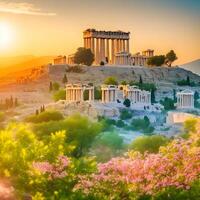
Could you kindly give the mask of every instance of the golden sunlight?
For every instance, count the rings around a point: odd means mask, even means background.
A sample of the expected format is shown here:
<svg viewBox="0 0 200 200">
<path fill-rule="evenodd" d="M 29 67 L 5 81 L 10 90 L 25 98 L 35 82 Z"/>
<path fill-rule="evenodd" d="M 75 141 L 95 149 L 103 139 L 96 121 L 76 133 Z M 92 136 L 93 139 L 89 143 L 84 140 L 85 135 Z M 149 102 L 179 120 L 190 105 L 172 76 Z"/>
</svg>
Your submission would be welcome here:
<svg viewBox="0 0 200 200">
<path fill-rule="evenodd" d="M 11 43 L 13 39 L 13 33 L 10 26 L 9 25 L 9 24 L 2 22 L 0 22 L 0 46 L 1 50 L 3 48 L 7 48 Z"/>
</svg>

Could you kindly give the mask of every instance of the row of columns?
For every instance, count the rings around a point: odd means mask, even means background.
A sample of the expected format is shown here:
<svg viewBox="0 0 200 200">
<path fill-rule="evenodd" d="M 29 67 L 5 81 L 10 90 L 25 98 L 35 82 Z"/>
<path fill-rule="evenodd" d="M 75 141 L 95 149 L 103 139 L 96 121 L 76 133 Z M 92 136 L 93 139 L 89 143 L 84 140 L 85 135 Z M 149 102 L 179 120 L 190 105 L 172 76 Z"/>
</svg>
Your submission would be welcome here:
<svg viewBox="0 0 200 200">
<path fill-rule="evenodd" d="M 115 54 L 119 52 L 125 52 L 129 53 L 129 39 L 117 39 L 101 38 L 87 37 L 89 38 L 84 38 L 84 47 L 86 48 L 90 48 L 93 53 L 94 53 L 95 57 L 95 63 L 98 64 L 102 61 L 105 62 L 106 62 L 106 58 L 108 59 L 108 63 L 113 64 L 115 63 Z"/>
<path fill-rule="evenodd" d="M 192 94 L 178 94 L 177 97 L 177 107 L 180 108 L 194 108 L 194 95 Z"/>
<path fill-rule="evenodd" d="M 116 59 L 115 62 L 115 64 L 120 65 L 130 65 L 130 63 L 129 56 L 125 55 L 117 55 L 115 59 Z"/>
<path fill-rule="evenodd" d="M 106 89 L 108 90 L 105 89 L 103 90 L 102 91 L 102 101 L 103 103 L 116 102 L 117 94 L 116 95 L 116 90 L 112 90 Z"/>
<path fill-rule="evenodd" d="M 84 91 L 88 90 L 89 94 L 89 99 L 87 100 L 92 101 L 94 101 L 94 89 L 82 89 L 78 88 L 80 89 L 67 88 L 66 91 L 66 101 L 70 102 L 71 100 L 71 102 L 84 101 Z"/>
<path fill-rule="evenodd" d="M 134 65 L 143 66 L 145 66 L 147 63 L 148 58 L 147 58 L 140 56 L 133 56 L 132 59 L 132 63 L 134 63 Z"/>
<path fill-rule="evenodd" d="M 149 92 L 145 92 L 145 93 L 141 91 L 137 90 L 135 91 L 125 91 L 124 97 L 125 96 L 129 99 L 135 103 L 151 104 L 151 94 Z"/>
</svg>

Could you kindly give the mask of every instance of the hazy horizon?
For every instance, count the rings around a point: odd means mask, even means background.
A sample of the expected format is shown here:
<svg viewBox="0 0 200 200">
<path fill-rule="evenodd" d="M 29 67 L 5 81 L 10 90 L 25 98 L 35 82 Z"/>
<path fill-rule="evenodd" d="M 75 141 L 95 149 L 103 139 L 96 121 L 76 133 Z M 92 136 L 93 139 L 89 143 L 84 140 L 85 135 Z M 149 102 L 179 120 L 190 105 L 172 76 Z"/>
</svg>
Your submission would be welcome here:
<svg viewBox="0 0 200 200">
<path fill-rule="evenodd" d="M 199 24 L 200 20 L 200 2 L 196 0 L 189 1 L 185 0 L 170 0 L 166 1 L 162 0 L 148 0 L 134 1 L 129 0 L 123 1 L 120 0 L 98 1 L 85 0 L 84 2 L 79 0 L 69 1 L 60 0 L 59 2 L 52 0 L 43 0 L 42 2 L 38 0 L 27 0 L 22 1 L 0 1 L 0 27 L 7 27 L 9 35 L 4 36 L 7 42 L 0 46 L 0 57 L 25 56 L 29 55 L 38 56 L 45 56 L 68 55 L 75 52 L 78 47 L 83 46 L 82 33 L 86 28 L 94 28 L 98 30 L 119 30 L 131 32 L 130 47 L 131 53 L 136 53 L 149 48 L 154 49 L 156 54 L 165 54 L 172 49 L 176 52 L 178 59 L 175 64 L 183 64 L 200 58 L 200 47 L 199 42 L 200 28 Z"/>
</svg>

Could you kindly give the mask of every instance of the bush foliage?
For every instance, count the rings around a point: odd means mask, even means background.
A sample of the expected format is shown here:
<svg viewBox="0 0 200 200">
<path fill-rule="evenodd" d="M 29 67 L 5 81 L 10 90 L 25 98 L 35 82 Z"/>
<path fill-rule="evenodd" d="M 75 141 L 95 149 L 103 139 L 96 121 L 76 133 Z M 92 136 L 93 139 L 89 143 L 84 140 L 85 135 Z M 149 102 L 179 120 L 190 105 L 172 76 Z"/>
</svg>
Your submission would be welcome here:
<svg viewBox="0 0 200 200">
<path fill-rule="evenodd" d="M 25 120 L 26 122 L 39 123 L 53 121 L 58 121 L 63 119 L 64 118 L 62 114 L 60 112 L 52 110 L 49 110 L 42 112 L 37 115 L 31 115 L 27 117 L 26 118 Z"/>
</svg>

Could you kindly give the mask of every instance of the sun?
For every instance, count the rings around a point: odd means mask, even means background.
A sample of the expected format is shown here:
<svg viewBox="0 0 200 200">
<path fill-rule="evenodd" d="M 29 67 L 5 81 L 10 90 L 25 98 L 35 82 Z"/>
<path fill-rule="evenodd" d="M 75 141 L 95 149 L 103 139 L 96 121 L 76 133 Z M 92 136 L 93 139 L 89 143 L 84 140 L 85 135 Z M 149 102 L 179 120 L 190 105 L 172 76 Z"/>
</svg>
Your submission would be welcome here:
<svg viewBox="0 0 200 200">
<path fill-rule="evenodd" d="M 8 26 L 10 25 L 2 22 L 0 22 L 0 48 L 3 49 L 1 48 L 6 48 L 11 44 L 13 37 L 12 31 L 10 26 Z"/>
</svg>

